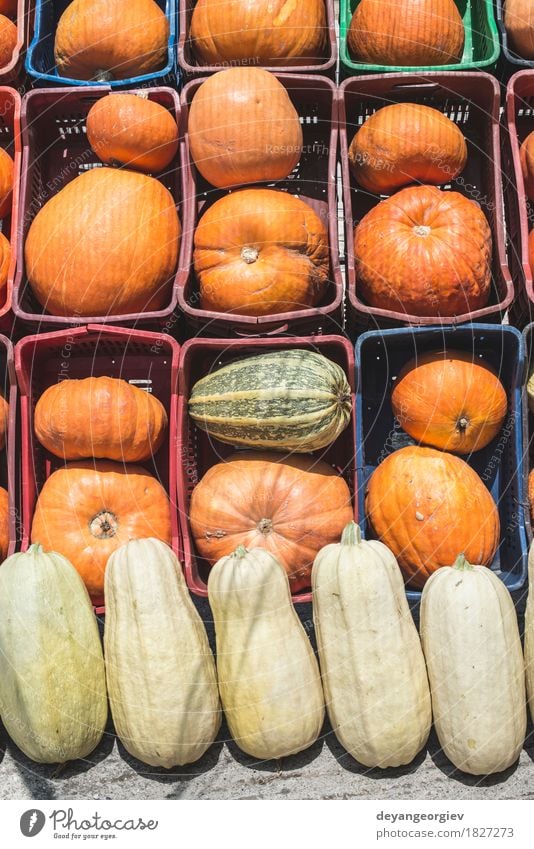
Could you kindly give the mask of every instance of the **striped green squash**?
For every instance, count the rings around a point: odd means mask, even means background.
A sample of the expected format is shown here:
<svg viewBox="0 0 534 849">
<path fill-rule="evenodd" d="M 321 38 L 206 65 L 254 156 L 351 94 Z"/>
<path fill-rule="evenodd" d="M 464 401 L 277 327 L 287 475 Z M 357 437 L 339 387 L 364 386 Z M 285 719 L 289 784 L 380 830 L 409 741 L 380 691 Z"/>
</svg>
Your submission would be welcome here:
<svg viewBox="0 0 534 849">
<path fill-rule="evenodd" d="M 306 350 L 290 349 L 245 358 L 218 369 L 200 380 L 193 387 L 189 402 L 189 413 L 199 427 L 222 442 L 260 449 L 277 449 L 304 453 L 322 448 L 332 443 L 349 423 L 351 414 L 351 390 L 344 372 L 339 366 L 320 354 Z"/>
</svg>

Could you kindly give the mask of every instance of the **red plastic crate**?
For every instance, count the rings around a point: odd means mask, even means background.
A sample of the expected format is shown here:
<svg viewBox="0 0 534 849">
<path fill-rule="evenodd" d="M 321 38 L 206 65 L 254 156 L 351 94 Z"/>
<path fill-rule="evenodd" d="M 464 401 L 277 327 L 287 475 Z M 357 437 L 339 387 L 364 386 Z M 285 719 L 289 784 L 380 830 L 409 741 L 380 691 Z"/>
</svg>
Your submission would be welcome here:
<svg viewBox="0 0 534 849">
<path fill-rule="evenodd" d="M 173 196 L 177 206 L 182 229 L 180 252 L 170 302 L 161 310 L 137 314 L 84 317 L 76 316 L 55 316 L 45 313 L 33 294 L 27 280 L 24 259 L 24 243 L 32 220 L 45 202 L 60 191 L 66 184 L 85 171 L 103 165 L 90 147 L 86 137 L 86 116 L 93 103 L 112 92 L 109 87 L 84 87 L 37 89 L 26 94 L 22 101 L 21 125 L 23 152 L 18 226 L 19 230 L 18 261 L 13 293 L 13 310 L 18 318 L 33 328 L 37 327 L 47 330 L 83 324 L 102 324 L 141 325 L 153 327 L 163 326 L 176 309 L 177 289 L 187 277 L 190 261 L 187 233 L 190 229 L 188 204 L 184 200 L 184 174 L 181 164 L 179 151 L 169 169 L 157 177 Z M 168 109 L 181 127 L 180 108 L 178 94 L 172 88 L 150 88 L 143 91 L 144 95 Z"/>
<path fill-rule="evenodd" d="M 508 84 L 506 96 L 505 117 L 507 124 L 507 131 L 503 131 L 503 179 L 508 231 L 510 265 L 516 291 L 516 300 L 513 306 L 512 315 L 515 324 L 522 327 L 532 320 L 534 309 L 534 295 L 533 276 L 528 257 L 528 236 L 534 220 L 534 204 L 526 197 L 519 154 L 521 144 L 534 128 L 534 70 L 523 70 L 512 76 Z"/>
<path fill-rule="evenodd" d="M 303 153 L 297 166 L 286 180 L 265 184 L 255 184 L 283 190 L 300 197 L 312 207 L 327 227 L 330 247 L 330 281 L 323 303 L 317 307 L 258 317 L 237 315 L 200 309 L 199 304 L 199 287 L 191 264 L 190 273 L 178 287 L 178 302 L 189 326 L 196 332 L 212 336 L 239 335 L 249 337 L 274 334 L 306 334 L 322 332 L 339 333 L 342 322 L 343 284 L 340 267 L 337 222 L 336 162 L 338 133 L 335 86 L 328 78 L 307 75 L 274 74 L 285 87 L 300 117 L 303 131 Z M 212 187 L 198 172 L 191 159 L 187 127 L 189 109 L 193 96 L 205 78 L 189 82 L 181 93 L 181 106 L 184 140 L 183 161 L 186 185 L 184 197 L 192 210 L 191 228 L 188 234 L 187 254 L 192 258 L 194 230 L 203 208 L 228 193 Z"/>
<path fill-rule="evenodd" d="M 11 213 L 2 220 L 1 224 L 2 230 L 11 243 L 11 258 L 7 282 L 6 298 L 4 303 L 0 303 L 0 328 L 6 332 L 11 329 L 12 319 L 11 311 L 13 283 L 16 271 L 18 243 L 18 231 L 17 224 L 20 188 L 21 156 L 20 122 L 21 108 L 21 99 L 19 93 L 10 87 L 0 87 L 0 146 L 6 150 L 14 161 L 14 174 Z"/>
<path fill-rule="evenodd" d="M 344 337 L 332 335 L 313 337 L 299 337 L 239 340 L 235 339 L 197 339 L 187 341 L 182 348 L 180 363 L 177 429 L 180 458 L 177 477 L 178 489 L 178 505 L 184 560 L 184 572 L 189 589 L 196 595 L 206 597 L 209 564 L 197 555 L 189 526 L 189 507 L 192 491 L 208 469 L 235 451 L 233 447 L 213 439 L 190 419 L 188 412 L 188 400 L 192 385 L 207 373 L 237 358 L 291 348 L 310 349 L 322 354 L 338 364 L 344 369 L 352 391 L 352 406 L 354 411 L 355 386 L 354 377 L 354 348 Z M 353 411 L 351 423 L 332 445 L 313 454 L 340 471 L 350 487 L 357 521 L 355 419 Z M 294 594 L 293 602 L 311 602 L 311 591 Z"/>
<path fill-rule="evenodd" d="M 179 0 L 179 22 L 178 63 L 185 73 L 186 77 L 205 75 L 216 72 L 226 67 L 246 65 L 242 61 L 217 65 L 198 65 L 190 38 L 190 24 L 196 0 Z M 323 56 L 316 59 L 310 59 L 305 63 L 299 65 L 283 66 L 261 66 L 255 63 L 251 56 L 250 66 L 257 67 L 263 67 L 267 70 L 282 73 L 294 73 L 298 71 L 309 74 L 313 72 L 335 76 L 337 56 L 338 52 L 335 27 L 336 17 L 334 6 L 334 0 L 325 0 L 327 20 L 327 42 Z"/>
<path fill-rule="evenodd" d="M 472 321 L 500 321 L 513 299 L 513 285 L 507 262 L 505 244 L 499 124 L 500 91 L 498 81 L 486 73 L 475 72 L 432 73 L 422 75 L 393 74 L 348 78 L 339 88 L 339 116 L 345 224 L 347 282 L 352 331 L 359 327 L 381 327 L 405 325 L 452 325 Z M 458 191 L 467 197 L 487 199 L 481 206 L 488 219 L 493 237 L 492 285 L 489 304 L 484 308 L 453 317 L 419 316 L 370 306 L 359 298 L 355 269 L 353 239 L 354 228 L 367 212 L 379 203 L 381 198 L 358 187 L 350 172 L 348 160 L 348 149 L 355 133 L 368 117 L 384 106 L 395 102 L 410 102 L 423 104 L 440 109 L 460 128 L 468 143 L 468 161 L 461 175 L 441 189 Z"/>
<path fill-rule="evenodd" d="M 45 450 L 34 436 L 33 418 L 36 402 L 46 388 L 68 378 L 77 379 L 92 376 L 107 376 L 125 379 L 153 393 L 164 405 L 169 418 L 168 435 L 155 457 L 141 465 L 157 478 L 167 491 L 171 502 L 172 548 L 181 558 L 176 503 L 176 414 L 180 347 L 169 335 L 101 325 L 89 325 L 78 328 L 25 337 L 15 346 L 15 369 L 20 390 L 22 445 L 22 550 L 26 550 L 29 544 L 32 520 L 38 494 L 42 486 L 51 473 L 64 464 L 61 460 Z M 97 613 L 104 609 L 97 604 Z"/>
<path fill-rule="evenodd" d="M 19 455 L 17 443 L 17 420 L 18 392 L 15 371 L 13 347 L 11 342 L 5 335 L 0 335 L 0 370 L 3 375 L 2 394 L 9 404 L 9 413 L 5 447 L 0 454 L 0 485 L 7 489 L 8 495 L 9 522 L 8 527 L 8 556 L 15 552 L 20 526 L 20 505 L 18 500 L 19 494 L 17 484 L 17 459 Z"/>
<path fill-rule="evenodd" d="M 22 52 L 25 45 L 30 16 L 29 1 L 22 0 L 18 0 L 17 17 L 16 21 L 17 31 L 17 42 L 11 58 L 7 65 L 0 68 L 0 83 L 3 85 L 14 83 L 18 76 L 22 66 Z"/>
</svg>

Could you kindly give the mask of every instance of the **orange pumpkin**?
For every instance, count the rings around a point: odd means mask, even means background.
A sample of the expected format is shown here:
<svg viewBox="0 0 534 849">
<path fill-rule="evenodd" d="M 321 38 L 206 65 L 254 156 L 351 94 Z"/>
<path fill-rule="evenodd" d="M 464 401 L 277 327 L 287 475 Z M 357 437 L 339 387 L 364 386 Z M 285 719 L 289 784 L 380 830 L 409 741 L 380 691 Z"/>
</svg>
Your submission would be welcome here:
<svg viewBox="0 0 534 849">
<path fill-rule="evenodd" d="M 455 64 L 461 60 L 464 44 L 464 29 L 462 20 L 454 0 L 360 0 L 352 18 L 347 35 L 348 48 L 353 59 L 367 64 L 401 66 L 427 66 Z"/>
<path fill-rule="evenodd" d="M 54 472 L 46 481 L 37 500 L 31 531 L 31 542 L 42 544 L 45 549 L 63 554 L 75 567 L 83 579 L 94 603 L 103 599 L 105 567 L 109 556 L 119 547 L 132 539 L 152 537 L 171 544 L 171 520 L 168 496 L 160 483 L 142 467 L 95 460 L 68 464 Z"/>
<path fill-rule="evenodd" d="M 6 489 L 0 487 L 0 562 L 6 559 L 8 553 L 9 537 L 9 514 L 8 493 Z"/>
<path fill-rule="evenodd" d="M 534 523 L 534 469 L 530 471 L 528 478 L 528 499 L 529 503 L 530 511 L 531 522 Z"/>
<path fill-rule="evenodd" d="M 177 261 L 180 236 L 180 226 L 173 197 L 157 179 L 130 171 L 102 167 L 90 170 L 77 177 L 46 203 L 31 224 L 25 244 L 25 256 L 28 279 L 40 304 L 51 314 L 84 316 L 135 313 L 159 309 L 169 301 L 171 289 L 171 280 Z"/>
<path fill-rule="evenodd" d="M 252 3 L 247 0 L 197 0 L 191 20 L 190 39 L 195 54 L 200 64 L 216 64 L 252 60 L 257 64 L 270 66 L 303 64 L 311 58 L 321 55 L 325 46 L 326 16 L 324 0 L 308 0 L 304 3 L 289 3 L 285 0 L 258 0 Z"/>
<path fill-rule="evenodd" d="M 15 49 L 17 45 L 18 37 L 17 27 L 9 18 L 0 13 L 0 69 L 10 64 Z"/>
<path fill-rule="evenodd" d="M 491 231 L 484 214 L 476 203 L 455 192 L 444 192 L 433 186 L 419 186 L 405 189 L 375 206 L 359 223 L 353 235 L 357 282 L 361 295 L 372 306 L 418 316 L 452 316 L 479 309 L 486 305 L 490 296 L 492 241 Z"/>
<path fill-rule="evenodd" d="M 0 394 L 0 450 L 3 450 L 6 444 L 6 440 L 8 427 L 9 415 L 9 405 L 5 398 Z"/>
<path fill-rule="evenodd" d="M 350 494 L 347 484 L 329 465 L 310 456 L 288 457 L 268 452 L 237 452 L 225 461 L 210 468 L 192 492 L 190 507 L 191 529 L 199 554 L 213 565 L 222 557 L 234 551 L 238 545 L 265 548 L 277 557 L 287 571 L 292 591 L 296 592 L 310 586 L 311 567 L 318 551 L 327 544 L 338 542 L 345 524 L 353 518 Z"/>
<path fill-rule="evenodd" d="M 82 380 L 64 380 L 48 388 L 37 401 L 34 416 L 34 428 L 37 439 L 49 451 L 62 459 L 75 460 L 92 457 L 129 462 L 141 462 L 147 460 L 158 451 L 164 439 L 168 422 L 166 410 L 157 398 L 124 380 L 106 377 L 90 377 Z"/>
<path fill-rule="evenodd" d="M 0 306 L 5 305 L 7 294 L 7 285 L 11 260 L 11 248 L 8 240 L 3 233 L 0 232 Z"/>
<path fill-rule="evenodd" d="M 358 184 L 368 191 L 380 194 L 388 194 L 414 182 L 436 184 L 447 183 L 459 175 L 465 166 L 467 159 L 467 146 L 462 132 L 449 118 L 435 108 L 413 103 L 398 103 L 381 108 L 367 120 L 354 136 L 348 152 L 350 168 Z"/>
<path fill-rule="evenodd" d="M 451 454 L 430 448 L 406 447 L 391 454 L 377 467 L 369 480 L 366 495 L 366 513 L 375 536 L 394 552 L 409 587 L 421 588 L 432 573 L 440 567 L 452 565 L 459 553 L 463 553 L 468 561 L 481 565 L 490 565 L 499 544 L 500 524 L 497 508 L 488 490 L 476 473 L 463 460 Z"/>
<path fill-rule="evenodd" d="M 11 212 L 12 193 L 14 178 L 14 164 L 10 155 L 2 148 L 0 148 L 0 219 L 8 216 Z"/>
<path fill-rule="evenodd" d="M 505 390 L 494 370 L 480 360 L 474 362 L 473 355 L 458 351 L 439 351 L 418 356 L 403 367 L 394 386 L 391 397 L 393 411 L 402 428 L 414 439 L 434 447 L 459 454 L 465 454 L 482 449 L 497 435 L 503 424 L 507 409 L 507 398 Z"/>
<path fill-rule="evenodd" d="M 519 56 L 527 60 L 534 60 L 534 7 L 531 0 L 506 0 L 504 7 L 504 23 L 512 50 Z"/>
<path fill-rule="evenodd" d="M 534 130 L 525 139 L 521 145 L 520 150 L 520 160 L 524 182 L 525 192 L 527 196 L 530 200 L 534 200 Z"/>
<path fill-rule="evenodd" d="M 93 150 L 104 163 L 124 165 L 146 173 L 158 173 L 167 168 L 175 157 L 178 147 L 178 128 L 174 119 L 169 111 L 158 103 L 141 96 L 130 94 L 117 93 L 108 95 L 96 101 L 89 111 L 86 124 L 87 138 Z"/>
<path fill-rule="evenodd" d="M 167 60 L 169 32 L 169 21 L 155 0 L 73 0 L 60 17 L 56 30 L 54 52 L 57 71 L 60 76 L 83 80 L 118 80 L 151 73 L 164 67 Z"/>
<path fill-rule="evenodd" d="M 532 274 L 534 275 L 534 229 L 530 231 L 528 239 L 528 252 L 529 262 Z"/>
<path fill-rule="evenodd" d="M 18 6 L 18 0 L 0 0 L 0 14 L 4 15 L 11 18 L 15 18 L 17 16 Z"/>
<path fill-rule="evenodd" d="M 268 189 L 247 189 L 226 195 L 211 206 L 200 219 L 194 238 L 194 266 L 200 285 L 201 305 L 203 309 L 257 316 L 296 310 L 316 305 L 324 295 L 329 273 L 328 233 L 325 227 L 313 210 L 296 196 Z"/>
<path fill-rule="evenodd" d="M 219 72 L 208 78 L 196 91 L 189 110 L 188 129 L 191 154 L 199 173 L 210 183 L 219 188 L 261 181 L 271 181 L 285 179 L 300 160 L 303 138 L 298 115 L 284 87 L 272 73 L 258 68 L 231 68 Z"/>
</svg>

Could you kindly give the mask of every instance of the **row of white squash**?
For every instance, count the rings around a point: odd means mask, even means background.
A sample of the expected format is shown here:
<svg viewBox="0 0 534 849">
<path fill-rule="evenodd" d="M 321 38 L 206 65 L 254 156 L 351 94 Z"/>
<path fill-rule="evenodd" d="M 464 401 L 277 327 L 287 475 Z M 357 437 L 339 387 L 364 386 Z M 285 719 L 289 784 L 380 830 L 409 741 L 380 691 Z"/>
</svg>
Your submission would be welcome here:
<svg viewBox="0 0 534 849">
<path fill-rule="evenodd" d="M 400 570 L 392 553 L 381 543 L 361 540 L 358 525 L 349 524 L 339 544 L 326 546 L 317 556 L 313 570 L 313 610 L 320 664 L 291 602 L 287 576 L 277 560 L 263 549 L 238 549 L 211 569 L 208 587 L 216 634 L 217 668 L 201 620 L 191 600 L 178 561 L 168 546 L 154 539 L 130 541 L 109 559 L 105 581 L 106 613 L 103 656 L 97 625 L 84 584 L 66 558 L 33 545 L 27 553 L 13 555 L 0 568 L 0 715 L 10 736 L 30 759 L 49 764 L 88 756 L 105 732 L 109 700 L 116 732 L 128 752 L 145 763 L 166 768 L 196 762 L 216 739 L 221 723 L 221 703 L 233 738 L 241 749 L 257 759 L 279 758 L 308 748 L 320 735 L 326 709 L 335 734 L 348 752 L 365 766 L 385 768 L 409 763 L 424 746 L 433 720 L 441 747 L 457 768 L 476 775 L 498 772 L 512 765 L 522 749 L 526 727 L 525 666 L 513 601 L 503 584 L 487 567 L 471 566 L 460 556 L 453 568 L 442 568 L 430 578 L 422 594 L 420 640 L 408 606 Z M 526 628 L 527 685 L 534 709 L 534 602 L 530 594 Z M 531 551 L 531 579 L 534 575 L 534 555 Z"/>
</svg>

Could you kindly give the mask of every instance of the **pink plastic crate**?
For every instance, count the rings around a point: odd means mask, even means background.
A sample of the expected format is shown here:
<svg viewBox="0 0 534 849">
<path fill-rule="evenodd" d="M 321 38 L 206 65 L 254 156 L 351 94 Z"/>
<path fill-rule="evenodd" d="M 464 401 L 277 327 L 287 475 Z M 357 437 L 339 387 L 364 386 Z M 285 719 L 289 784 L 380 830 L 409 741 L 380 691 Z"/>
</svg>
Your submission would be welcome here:
<svg viewBox="0 0 534 849">
<path fill-rule="evenodd" d="M 207 373 L 235 359 L 276 350 L 297 348 L 317 351 L 341 366 L 344 370 L 352 390 L 354 412 L 354 349 L 347 339 L 339 336 L 323 336 L 236 340 L 222 339 L 197 339 L 187 341 L 181 349 L 177 429 L 179 449 L 181 453 L 177 474 L 178 494 L 178 506 L 184 558 L 184 570 L 188 587 L 195 595 L 206 597 L 209 564 L 197 555 L 189 526 L 189 507 L 192 491 L 209 468 L 231 454 L 235 450 L 230 446 L 212 439 L 193 422 L 188 413 L 188 400 L 192 385 Z M 355 418 L 353 413 L 351 423 L 331 446 L 314 454 L 341 472 L 352 493 L 356 520 L 357 510 L 355 494 L 357 490 L 355 462 Z M 293 602 L 311 602 L 311 592 L 306 591 L 293 595 Z"/>
<path fill-rule="evenodd" d="M 17 484 L 17 462 L 19 455 L 19 447 L 17 443 L 17 420 L 18 392 L 15 371 L 13 347 L 11 342 L 5 335 L 0 335 L 0 370 L 3 375 L 2 393 L 9 405 L 9 414 L 5 448 L 0 453 L 0 485 L 7 489 L 8 493 L 9 522 L 8 533 L 9 538 L 8 547 L 8 556 L 15 552 L 20 526 L 20 513 L 19 494 Z"/>
<path fill-rule="evenodd" d="M 18 242 L 18 230 L 17 226 L 20 186 L 21 158 L 20 120 L 21 110 L 21 99 L 19 93 L 11 87 L 0 87 L 0 146 L 6 150 L 14 161 L 14 174 L 11 213 L 1 221 L 2 231 L 10 241 L 11 249 L 11 259 L 8 277 L 5 301 L 0 304 L 0 328 L 7 333 L 11 328 L 13 316 L 11 312 L 13 283 L 16 271 Z"/>
<path fill-rule="evenodd" d="M 23 524 L 22 551 L 28 547 L 34 510 L 39 491 L 50 474 L 65 463 L 45 450 L 33 435 L 33 415 L 37 400 L 46 389 L 64 379 L 79 379 L 91 376 L 110 376 L 136 382 L 138 386 L 152 392 L 164 405 L 169 417 L 168 436 L 155 456 L 142 465 L 159 480 L 169 495 L 171 505 L 173 549 L 180 558 L 179 534 L 176 505 L 176 418 L 178 375 L 180 349 L 178 343 L 168 335 L 108 326 L 89 325 L 75 329 L 25 337 L 15 346 L 15 368 L 20 389 L 22 446 L 22 518 Z M 104 608 L 98 603 L 97 611 L 102 612 Z"/>
</svg>

